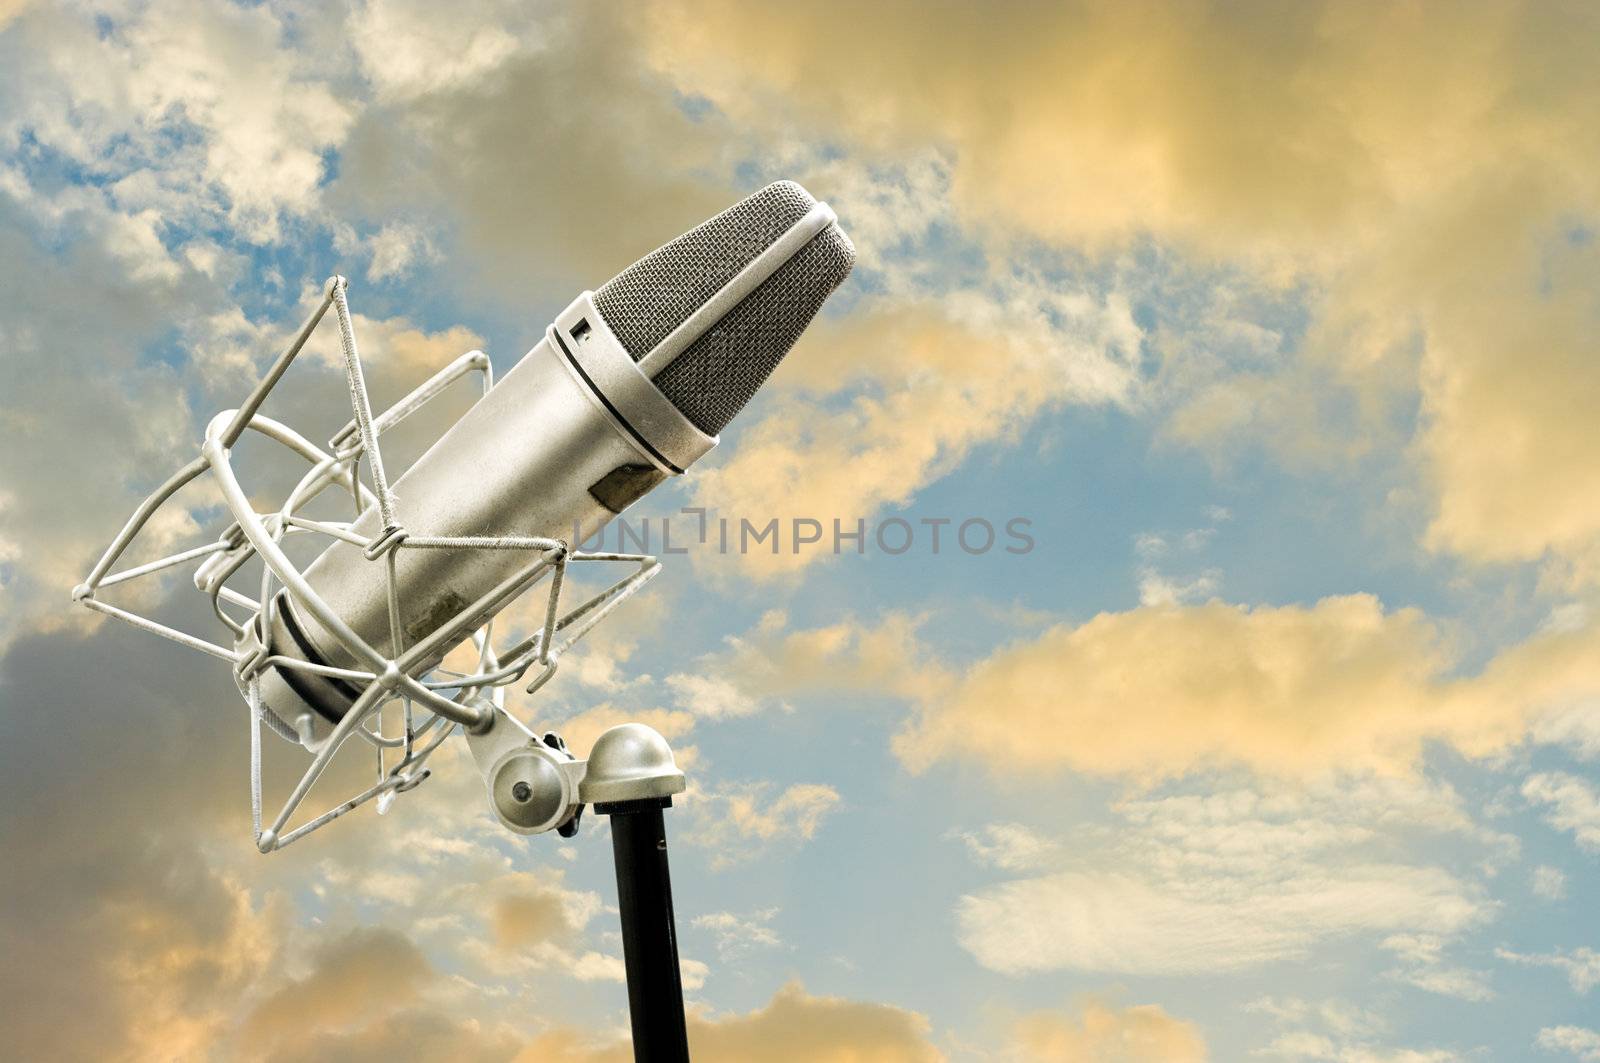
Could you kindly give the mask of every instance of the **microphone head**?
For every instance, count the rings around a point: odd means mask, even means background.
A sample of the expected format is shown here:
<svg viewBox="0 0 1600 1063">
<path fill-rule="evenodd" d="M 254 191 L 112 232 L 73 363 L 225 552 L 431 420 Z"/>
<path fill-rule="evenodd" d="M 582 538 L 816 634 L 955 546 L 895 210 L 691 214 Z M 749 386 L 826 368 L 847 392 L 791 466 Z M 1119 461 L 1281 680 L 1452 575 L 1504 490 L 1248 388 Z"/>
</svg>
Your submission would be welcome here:
<svg viewBox="0 0 1600 1063">
<path fill-rule="evenodd" d="M 836 221 L 831 220 L 783 260 L 767 277 L 702 330 L 658 370 L 652 370 L 647 357 L 695 315 L 795 227 L 815 215 L 819 203 L 797 183 L 782 180 L 760 190 L 631 265 L 596 291 L 593 299 L 599 314 L 635 362 L 641 362 L 657 388 L 702 432 L 715 437 L 745 405 L 795 343 L 828 296 L 850 274 L 856 251 Z"/>
</svg>

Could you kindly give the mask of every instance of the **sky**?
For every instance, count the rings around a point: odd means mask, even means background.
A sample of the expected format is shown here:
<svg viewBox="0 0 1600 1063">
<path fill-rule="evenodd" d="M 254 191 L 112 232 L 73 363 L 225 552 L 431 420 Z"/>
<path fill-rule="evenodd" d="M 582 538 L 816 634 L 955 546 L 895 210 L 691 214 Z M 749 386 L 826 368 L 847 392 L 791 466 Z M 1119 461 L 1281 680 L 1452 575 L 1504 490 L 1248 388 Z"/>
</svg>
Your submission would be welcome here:
<svg viewBox="0 0 1600 1063">
<path fill-rule="evenodd" d="M 25 1060 L 506 1060 L 603 1063 L 631 1058 L 609 841 L 597 816 L 572 841 L 500 830 L 461 740 L 446 743 L 429 780 L 380 816 L 371 805 L 265 858 L 250 841 L 247 712 L 223 664 L 70 605 L 69 594 L 143 495 L 195 454 L 210 416 L 237 404 L 337 271 L 346 276 L 367 375 L 380 406 L 475 347 L 506 372 L 573 296 L 768 181 L 792 178 L 832 205 L 859 252 L 853 276 L 712 454 L 629 514 L 689 548 L 511 710 L 584 751 L 608 725 L 643 720 L 669 737 L 691 784 L 667 817 L 694 1058 L 839 1063 L 1600 1061 L 1600 240 L 1600 9 L 1584 3 L 513 3 L 0 2 L 0 838 L 0 1045 Z M 320 441 L 349 417 L 333 331 L 325 324 L 266 409 Z M 226 512 L 202 484 L 162 511 L 129 562 L 214 539 Z M 130 588 L 116 601 L 213 640 L 222 633 L 180 573 Z M 778 549 L 693 542 L 698 509 L 716 520 L 780 521 Z M 241 475 L 264 506 L 290 471 L 265 445 L 240 445 Z M 471 401 L 463 390 L 392 443 L 398 468 Z M 367 784 L 371 760 L 351 751 L 312 796 L 325 808 Z M 266 789 L 281 796 L 305 766 L 305 753 L 268 735 Z"/>
</svg>

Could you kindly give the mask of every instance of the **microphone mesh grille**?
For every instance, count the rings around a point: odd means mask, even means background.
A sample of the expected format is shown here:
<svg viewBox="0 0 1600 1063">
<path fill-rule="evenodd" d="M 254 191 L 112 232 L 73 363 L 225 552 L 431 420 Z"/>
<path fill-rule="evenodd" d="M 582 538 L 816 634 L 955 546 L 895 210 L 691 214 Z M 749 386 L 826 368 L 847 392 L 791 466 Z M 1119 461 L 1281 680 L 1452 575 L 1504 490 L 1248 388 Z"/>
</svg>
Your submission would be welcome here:
<svg viewBox="0 0 1600 1063">
<path fill-rule="evenodd" d="M 845 279 L 854 264 L 854 247 L 836 223 L 825 228 L 767 280 L 657 374 L 653 383 L 704 433 L 716 436 L 740 411 L 795 344 L 831 292 Z"/>
<path fill-rule="evenodd" d="M 854 247 L 837 224 L 828 226 L 653 378 L 661 392 L 704 433 L 717 435 L 759 388 L 797 340 L 831 292 L 846 278 L 854 263 Z M 813 207 L 816 200 L 794 182 L 777 182 L 750 196 L 630 266 L 595 292 L 595 305 L 608 326 L 637 362 Z"/>
</svg>

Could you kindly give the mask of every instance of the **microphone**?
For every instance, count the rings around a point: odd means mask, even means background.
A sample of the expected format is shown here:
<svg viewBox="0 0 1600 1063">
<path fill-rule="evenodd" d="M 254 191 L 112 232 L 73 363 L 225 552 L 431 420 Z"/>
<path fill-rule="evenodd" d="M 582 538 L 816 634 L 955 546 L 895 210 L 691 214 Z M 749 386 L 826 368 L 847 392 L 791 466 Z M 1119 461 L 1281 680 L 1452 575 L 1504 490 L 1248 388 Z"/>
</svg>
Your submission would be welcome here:
<svg viewBox="0 0 1600 1063">
<path fill-rule="evenodd" d="M 610 818 L 626 974 L 637 1059 L 688 1060 L 663 811 L 687 784 L 664 737 L 640 723 L 613 726 L 578 760 L 554 731 L 538 737 L 504 708 L 500 689 L 540 664 L 533 691 L 553 674 L 561 654 L 660 569 L 652 556 L 571 550 L 564 534 L 584 542 L 639 498 L 704 455 L 779 363 L 853 266 L 855 251 L 830 209 L 792 182 L 778 182 L 737 203 L 571 301 L 522 359 L 391 485 L 384 471 L 378 438 L 465 374 L 493 375 L 481 351 L 464 354 L 375 418 L 364 380 L 343 276 L 330 277 L 322 300 L 242 403 L 209 421 L 199 456 L 178 469 L 137 506 L 73 596 L 75 602 L 228 662 L 251 711 L 251 812 L 256 847 L 270 854 L 373 799 L 379 812 L 430 775 L 424 763 L 460 724 L 500 822 L 515 833 L 574 835 L 585 807 Z M 354 421 L 322 448 L 260 410 L 331 306 L 336 312 Z M 230 649 L 100 599 L 102 590 L 194 561 L 194 580 L 235 640 Z M 113 566 L 154 517 L 184 486 L 209 473 L 234 519 L 216 540 L 114 572 Z M 232 469 L 231 450 L 247 430 L 262 434 L 311 466 L 278 507 L 263 512 Z M 293 830 L 287 825 L 344 741 L 358 735 L 378 749 L 376 783 Z M 263 818 L 262 726 L 309 750 L 311 761 L 274 819 Z M 546 574 L 551 578 L 543 628 L 497 656 L 488 621 Z M 635 562 L 639 570 L 563 614 L 560 587 L 569 562 Z M 308 518 L 304 507 L 335 485 L 366 506 L 349 524 Z M 290 532 L 322 534 L 334 542 L 303 570 L 280 545 Z M 469 636 L 478 645 L 478 670 L 463 674 L 438 668 L 449 650 Z M 260 594 L 253 598 L 226 584 L 257 558 L 261 565 Z M 382 710 L 399 699 L 404 729 L 385 734 Z M 370 468 L 370 487 L 357 473 L 364 460 Z M 224 605 L 251 610 L 242 621 Z M 414 722 L 414 702 L 430 714 Z"/>
<path fill-rule="evenodd" d="M 831 209 L 793 182 L 779 181 L 764 188 L 642 258 L 594 291 L 585 291 L 560 312 L 537 344 L 392 485 L 392 521 L 374 503 L 350 526 L 351 541 L 337 541 L 304 570 L 305 581 L 357 635 L 388 652 L 395 630 L 406 647 L 417 645 L 470 608 L 476 627 L 501 609 L 527 586 L 514 584 L 527 559 L 516 549 L 448 548 L 451 538 L 495 536 L 587 539 L 644 494 L 702 457 L 779 363 L 853 266 L 855 251 Z M 260 696 L 265 715 L 286 721 L 309 748 L 347 713 L 361 689 L 337 674 L 362 664 L 285 590 L 272 600 L 265 639 L 272 654 L 315 665 L 315 670 L 272 664 L 260 672 Z M 431 549 L 391 549 L 404 536 L 430 540 Z M 437 665 L 450 647 L 441 645 L 427 666 Z"/>
</svg>

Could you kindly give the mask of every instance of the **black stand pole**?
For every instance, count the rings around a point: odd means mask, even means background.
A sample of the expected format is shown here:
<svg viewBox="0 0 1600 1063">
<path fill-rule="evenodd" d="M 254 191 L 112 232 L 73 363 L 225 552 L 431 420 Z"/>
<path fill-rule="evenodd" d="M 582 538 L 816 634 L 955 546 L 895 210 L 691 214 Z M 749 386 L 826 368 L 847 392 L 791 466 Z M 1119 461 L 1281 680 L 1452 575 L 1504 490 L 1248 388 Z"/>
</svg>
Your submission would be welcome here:
<svg viewBox="0 0 1600 1063">
<path fill-rule="evenodd" d="M 680 970 L 674 922 L 663 809 L 671 807 L 671 797 L 595 804 L 595 813 L 610 816 L 634 1049 L 635 1063 L 689 1063 Z"/>
</svg>

